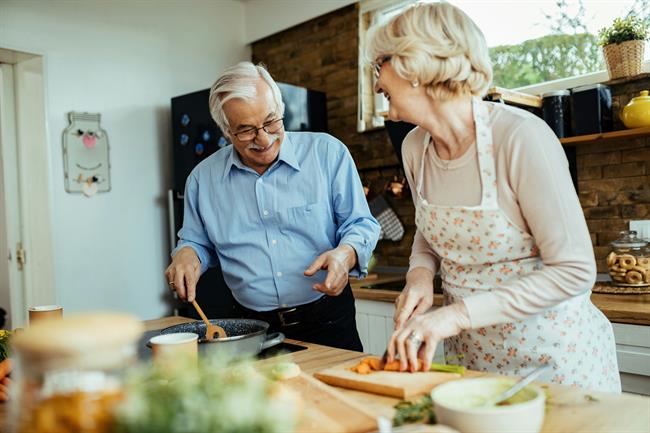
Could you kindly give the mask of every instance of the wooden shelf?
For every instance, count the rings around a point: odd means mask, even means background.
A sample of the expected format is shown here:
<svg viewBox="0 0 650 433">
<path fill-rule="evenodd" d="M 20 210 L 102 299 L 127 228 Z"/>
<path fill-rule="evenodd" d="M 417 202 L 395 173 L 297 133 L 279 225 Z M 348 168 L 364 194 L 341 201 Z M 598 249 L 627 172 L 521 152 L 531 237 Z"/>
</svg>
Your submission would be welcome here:
<svg viewBox="0 0 650 433">
<path fill-rule="evenodd" d="M 643 127 L 641 128 L 636 128 L 624 130 L 602 133 L 591 134 L 572 137 L 563 138 L 559 140 L 563 145 L 572 146 L 588 142 L 612 140 L 617 139 L 630 139 L 639 137 L 650 136 L 650 127 Z"/>
</svg>

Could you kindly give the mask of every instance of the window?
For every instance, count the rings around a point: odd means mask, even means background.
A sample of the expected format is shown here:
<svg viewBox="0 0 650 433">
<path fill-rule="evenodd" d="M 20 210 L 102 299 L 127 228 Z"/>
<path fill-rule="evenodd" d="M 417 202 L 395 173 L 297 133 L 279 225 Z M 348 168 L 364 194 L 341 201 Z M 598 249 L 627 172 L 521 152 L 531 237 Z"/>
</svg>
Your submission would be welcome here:
<svg viewBox="0 0 650 433">
<path fill-rule="evenodd" d="M 622 17 L 634 10 L 639 16 L 650 19 L 650 0 L 560 0 L 512 1 L 500 0 L 488 1 L 466 0 L 449 1 L 467 13 L 484 33 L 489 48 L 494 70 L 493 85 L 538 94 L 543 91 L 568 88 L 583 84 L 606 81 L 607 77 L 601 48 L 598 44 L 598 30 L 610 25 L 615 17 Z M 371 71 L 360 62 L 359 90 L 360 112 L 359 131 L 380 127 L 388 106 L 383 96 L 372 94 L 373 78 Z M 367 0 L 361 3 L 360 14 L 360 49 L 362 49 L 367 30 L 372 23 L 386 21 L 413 2 Z M 646 68 L 650 68 L 650 50 L 646 48 Z"/>
</svg>

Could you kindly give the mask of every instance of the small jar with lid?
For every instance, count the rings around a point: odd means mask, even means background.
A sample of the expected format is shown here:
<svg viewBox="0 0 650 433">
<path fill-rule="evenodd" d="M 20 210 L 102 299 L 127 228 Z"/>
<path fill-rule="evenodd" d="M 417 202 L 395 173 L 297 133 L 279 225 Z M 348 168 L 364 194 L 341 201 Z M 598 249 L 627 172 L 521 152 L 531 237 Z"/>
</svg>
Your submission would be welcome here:
<svg viewBox="0 0 650 433">
<path fill-rule="evenodd" d="M 610 275 L 615 285 L 626 286 L 650 286 L 650 247 L 646 241 L 638 237 L 636 231 L 621 231 L 618 239 L 611 243 L 612 250 L 607 257 L 607 264 Z"/>
<path fill-rule="evenodd" d="M 14 365 L 10 419 L 11 431 L 15 433 L 37 432 L 42 433 L 65 433 L 69 432 L 106 433 L 113 431 L 113 409 L 123 398 L 121 382 L 124 369 L 135 362 L 137 357 L 137 342 L 143 330 L 143 326 L 135 317 L 119 314 L 98 313 L 67 316 L 63 319 L 43 320 L 26 329 L 13 339 Z"/>
</svg>

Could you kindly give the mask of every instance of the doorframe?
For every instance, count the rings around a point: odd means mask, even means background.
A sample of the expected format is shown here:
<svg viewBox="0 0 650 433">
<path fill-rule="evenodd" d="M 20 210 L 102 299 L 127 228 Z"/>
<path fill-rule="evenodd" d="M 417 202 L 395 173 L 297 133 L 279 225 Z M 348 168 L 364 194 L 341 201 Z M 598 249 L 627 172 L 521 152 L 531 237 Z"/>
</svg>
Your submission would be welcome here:
<svg viewBox="0 0 650 433">
<path fill-rule="evenodd" d="M 0 62 L 9 64 L 13 70 L 15 145 L 15 161 L 3 160 L 5 175 L 13 169 L 17 180 L 19 216 L 7 214 L 8 218 L 19 219 L 19 221 L 7 221 L 7 229 L 18 230 L 16 237 L 22 242 L 26 255 L 26 263 L 18 278 L 22 280 L 22 289 L 20 283 L 11 286 L 11 322 L 13 327 L 25 325 L 27 308 L 33 305 L 56 304 L 57 300 L 54 282 L 53 229 L 51 214 L 51 203 L 52 191 L 50 169 L 51 154 L 48 144 L 45 97 L 45 56 L 0 47 Z M 15 257 L 15 244 L 8 244 L 13 252 L 12 257 Z M 18 266 L 14 259 L 10 264 L 10 268 Z M 15 234 L 8 232 L 8 237 Z"/>
</svg>

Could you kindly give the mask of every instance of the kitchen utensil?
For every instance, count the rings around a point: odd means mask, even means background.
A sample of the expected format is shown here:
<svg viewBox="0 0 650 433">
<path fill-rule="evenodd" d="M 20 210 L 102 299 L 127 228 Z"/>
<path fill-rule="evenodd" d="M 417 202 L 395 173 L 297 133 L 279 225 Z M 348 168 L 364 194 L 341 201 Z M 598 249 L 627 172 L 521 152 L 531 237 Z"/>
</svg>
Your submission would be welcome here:
<svg viewBox="0 0 650 433">
<path fill-rule="evenodd" d="M 227 337 L 210 340 L 205 338 L 207 325 L 202 321 L 191 322 L 172 326 L 161 330 L 162 334 L 185 332 L 192 332 L 199 335 L 199 355 L 205 354 L 226 353 L 234 357 L 244 357 L 256 355 L 263 350 L 282 343 L 285 337 L 281 332 L 266 335 L 270 324 L 263 321 L 251 319 L 212 319 L 210 323 L 221 327 L 225 330 Z"/>
<path fill-rule="evenodd" d="M 543 373 L 552 368 L 548 365 L 543 365 L 534 370 L 514 384 L 513 386 L 502 393 L 492 398 L 487 400 L 486 406 L 494 406 L 512 397 L 533 381 Z"/>
<path fill-rule="evenodd" d="M 365 375 L 348 370 L 358 362 L 348 362 L 316 373 L 314 377 L 330 385 L 405 399 L 415 395 L 428 392 L 437 385 L 448 381 L 460 378 L 460 374 L 452 373 L 430 372 L 404 372 L 378 371 Z"/>
<path fill-rule="evenodd" d="M 215 334 L 219 334 L 219 338 L 223 338 L 227 336 L 223 328 L 219 326 L 212 325 L 196 301 L 197 300 L 193 300 L 192 304 L 206 325 L 207 329 L 205 335 L 207 340 L 213 340 Z"/>
<path fill-rule="evenodd" d="M 515 380 L 502 377 L 485 377 L 481 378 L 456 380 L 441 385 L 430 391 L 437 422 L 462 432 L 483 433 L 536 433 L 540 431 L 544 421 L 545 411 L 545 393 L 542 388 L 534 384 L 530 384 L 521 391 L 522 397 L 518 401 L 508 405 L 492 406 L 485 406 L 485 401 L 494 395 L 511 386 Z"/>
</svg>

